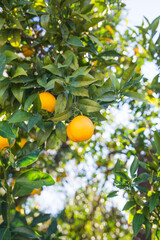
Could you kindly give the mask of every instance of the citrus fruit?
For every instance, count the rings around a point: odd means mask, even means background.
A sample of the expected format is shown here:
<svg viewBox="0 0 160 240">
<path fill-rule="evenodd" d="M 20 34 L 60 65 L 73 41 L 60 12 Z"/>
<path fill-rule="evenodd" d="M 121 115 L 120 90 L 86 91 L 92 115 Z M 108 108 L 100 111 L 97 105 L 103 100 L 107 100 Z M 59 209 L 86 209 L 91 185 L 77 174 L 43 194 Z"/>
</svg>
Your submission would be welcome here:
<svg viewBox="0 0 160 240">
<path fill-rule="evenodd" d="M 41 103 L 41 109 L 46 110 L 49 112 L 54 112 L 56 101 L 56 99 L 51 93 L 47 92 L 43 92 L 39 94 L 40 99 Z"/>
<path fill-rule="evenodd" d="M 77 116 L 71 121 L 67 127 L 67 135 L 69 139 L 75 142 L 80 142 L 88 140 L 91 138 L 94 132 L 94 126 L 92 122 L 88 117 L 84 116 Z"/>
<path fill-rule="evenodd" d="M 0 150 L 4 149 L 5 147 L 9 147 L 9 142 L 7 138 L 4 138 L 0 136 Z M 12 148 L 15 142 L 15 140 L 14 140 L 11 146 Z"/>
<path fill-rule="evenodd" d="M 24 46 L 22 48 L 23 55 L 26 57 L 30 57 L 33 56 L 34 52 L 34 49 L 32 48 L 28 45 Z"/>
<path fill-rule="evenodd" d="M 24 145 L 27 141 L 27 139 L 25 138 L 21 138 L 20 146 L 22 149 Z"/>
<path fill-rule="evenodd" d="M 35 195 L 36 194 L 40 195 L 41 193 L 42 188 L 38 188 L 40 189 L 35 189 L 29 194 L 31 195 Z"/>
</svg>

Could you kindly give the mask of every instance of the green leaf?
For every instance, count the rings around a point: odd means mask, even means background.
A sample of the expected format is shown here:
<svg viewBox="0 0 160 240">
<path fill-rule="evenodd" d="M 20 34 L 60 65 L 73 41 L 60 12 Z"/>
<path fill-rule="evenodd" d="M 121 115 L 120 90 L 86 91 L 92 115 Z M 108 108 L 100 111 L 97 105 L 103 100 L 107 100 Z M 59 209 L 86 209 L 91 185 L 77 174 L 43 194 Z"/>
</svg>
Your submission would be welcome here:
<svg viewBox="0 0 160 240">
<path fill-rule="evenodd" d="M 151 26 L 152 32 L 152 34 L 154 34 L 156 30 L 157 29 L 159 24 L 160 16 L 159 16 L 153 20 L 150 26 Z"/>
<path fill-rule="evenodd" d="M 5 19 L 1 17 L 0 18 L 0 30 L 1 30 L 5 22 Z"/>
<path fill-rule="evenodd" d="M 64 142 L 66 142 L 67 138 L 66 129 L 66 127 L 62 122 L 58 122 L 56 125 L 56 134 L 59 139 L 60 139 Z"/>
<path fill-rule="evenodd" d="M 16 32 L 15 28 L 10 35 L 8 39 L 10 42 L 11 46 L 16 47 L 20 47 L 21 39 L 20 33 L 18 29 Z"/>
<path fill-rule="evenodd" d="M 56 82 L 60 84 L 61 85 L 65 84 L 64 83 L 64 80 L 61 78 L 57 78 L 59 77 L 56 78 L 51 80 L 46 84 L 45 91 L 47 91 L 55 88 L 55 84 Z"/>
<path fill-rule="evenodd" d="M 11 89 L 14 96 L 21 104 L 22 102 L 23 94 L 24 90 L 20 87 L 14 87 Z"/>
<path fill-rule="evenodd" d="M 37 79 L 37 83 L 41 86 L 45 88 L 47 84 L 47 77 L 44 73 L 44 75 L 40 77 Z"/>
<path fill-rule="evenodd" d="M 92 42 L 94 42 L 98 44 L 99 46 L 104 47 L 102 43 L 98 40 L 98 38 L 92 35 L 89 35 L 90 38 Z"/>
<path fill-rule="evenodd" d="M 60 94 L 60 96 L 59 94 L 56 101 L 55 110 L 55 115 L 59 114 L 63 112 L 64 112 L 65 108 L 66 108 L 67 100 L 65 95 L 64 94 Z"/>
<path fill-rule="evenodd" d="M 77 77 L 72 81 L 70 86 L 73 87 L 79 87 L 77 88 L 87 86 L 99 80 L 97 79 L 96 79 L 89 77 L 80 75 L 80 76 Z"/>
<path fill-rule="evenodd" d="M 34 218 L 31 224 L 32 229 L 34 227 L 39 223 L 45 222 L 46 221 L 50 219 L 51 217 L 51 215 L 50 214 L 46 214 L 43 213 L 39 214 L 39 216 Z"/>
<path fill-rule="evenodd" d="M 53 148 L 56 143 L 56 135 L 54 131 L 53 134 L 52 132 L 50 136 L 47 140 L 46 146 L 46 150 L 51 149 Z"/>
<path fill-rule="evenodd" d="M 12 114 L 11 118 L 9 119 L 9 123 L 16 123 L 25 121 L 29 120 L 32 115 L 31 114 L 31 113 L 20 110 L 17 110 L 16 112 Z"/>
<path fill-rule="evenodd" d="M 119 57 L 123 56 L 123 55 L 119 53 L 114 50 L 105 50 L 105 51 L 100 53 L 99 56 L 106 56 Z"/>
<path fill-rule="evenodd" d="M 158 154 L 160 154 L 160 136 L 158 132 L 156 130 L 154 133 L 154 140 L 156 148 Z"/>
<path fill-rule="evenodd" d="M 70 87 L 69 90 L 72 95 L 76 96 L 89 97 L 89 94 L 87 89 L 85 88 L 81 88 L 83 87 L 78 88 Z"/>
<path fill-rule="evenodd" d="M 34 231 L 28 227 L 24 226 L 20 226 L 18 227 L 17 227 L 13 229 L 13 233 L 17 233 L 23 236 L 30 237 L 28 238 L 34 239 L 32 238 L 36 239 L 34 238 L 39 239 L 40 239 Z"/>
<path fill-rule="evenodd" d="M 11 51 L 7 50 L 5 51 L 4 52 L 4 53 L 6 57 L 6 63 L 8 63 L 18 58 L 18 56 Z"/>
<path fill-rule="evenodd" d="M 54 184 L 55 183 L 52 177 L 48 174 L 40 171 L 36 169 L 30 169 L 21 174 L 16 180 L 13 192 L 14 197 L 18 197 L 26 195 L 31 193 L 35 188 L 38 189 L 43 186 L 50 186 Z"/>
<path fill-rule="evenodd" d="M 41 111 L 41 101 L 39 95 L 39 94 L 38 92 L 33 102 L 33 111 L 37 113 Z"/>
<path fill-rule="evenodd" d="M 124 71 L 122 78 L 120 86 L 121 84 L 121 88 L 130 80 L 133 75 L 135 69 L 137 65 L 138 64 L 132 64 L 129 68 L 125 70 L 125 73 Z"/>
<path fill-rule="evenodd" d="M 119 176 L 124 179 L 127 179 L 125 180 L 130 181 L 130 179 L 128 175 L 127 176 L 127 172 L 120 172 L 116 171 L 115 174 L 115 175 Z"/>
<path fill-rule="evenodd" d="M 118 191 L 114 191 L 110 192 L 107 196 L 107 198 L 111 198 L 117 196 Z"/>
<path fill-rule="evenodd" d="M 43 144 L 49 137 L 52 131 L 53 127 L 53 123 L 51 122 L 47 122 L 47 124 L 46 122 L 44 126 L 45 128 L 45 132 L 41 130 L 39 130 L 37 137 L 37 141 L 39 146 Z"/>
<path fill-rule="evenodd" d="M 11 239 L 11 233 L 8 228 L 0 228 L 0 239 L 3 240 L 7 240 Z"/>
<path fill-rule="evenodd" d="M 146 220 L 145 222 L 146 234 L 146 238 L 148 238 L 149 237 L 152 225 L 149 221 Z"/>
<path fill-rule="evenodd" d="M 5 68 L 6 60 L 5 54 L 0 54 L 0 78 L 3 74 L 3 72 Z"/>
<path fill-rule="evenodd" d="M 29 154 L 28 155 L 17 160 L 16 167 L 24 167 L 28 166 L 32 164 L 36 161 L 37 161 L 39 154 L 41 151 L 39 150 L 35 150 Z"/>
<path fill-rule="evenodd" d="M 43 68 L 47 70 L 53 74 L 55 75 L 62 76 L 62 72 L 53 64 L 50 64 L 43 67 Z"/>
<path fill-rule="evenodd" d="M 80 39 L 76 36 L 72 36 L 68 41 L 69 44 L 77 47 L 84 47 L 84 46 Z"/>
<path fill-rule="evenodd" d="M 0 37 L 0 47 L 1 47 L 7 42 L 8 38 L 8 31 L 6 30 L 2 31 L 1 30 Z"/>
<path fill-rule="evenodd" d="M 33 95 L 29 96 L 25 102 L 24 106 L 24 110 L 27 111 L 29 107 L 30 107 L 37 95 L 37 93 L 34 94 L 31 94 Z"/>
<path fill-rule="evenodd" d="M 124 95 L 138 101 L 146 101 L 145 96 L 140 93 L 136 92 L 130 92 L 128 91 L 124 93 Z"/>
<path fill-rule="evenodd" d="M 67 110 L 66 110 L 63 112 L 59 114 L 56 114 L 53 118 L 49 119 L 55 122 L 68 120 L 72 115 L 72 111 L 69 109 Z"/>
<path fill-rule="evenodd" d="M 133 221 L 133 228 L 134 236 L 137 236 L 138 233 L 141 228 L 142 224 L 143 224 L 145 219 L 143 214 L 136 213 L 134 216 Z"/>
<path fill-rule="evenodd" d="M 84 75 L 82 74 L 86 75 L 84 74 L 85 70 L 89 67 L 85 66 L 84 67 L 80 67 L 75 71 L 74 72 L 71 77 L 73 78 L 74 76 L 74 80 L 77 76 L 82 75 Z"/>
<path fill-rule="evenodd" d="M 115 90 L 116 91 L 120 90 L 120 84 L 118 80 L 114 74 L 112 73 L 108 73 L 110 78 L 112 82 L 113 87 Z"/>
<path fill-rule="evenodd" d="M 157 194 L 152 194 L 151 198 L 149 202 L 149 207 L 151 213 L 156 207 L 157 206 L 159 205 L 160 199 L 158 192 Z"/>
<path fill-rule="evenodd" d="M 12 129 L 7 121 L 1 121 L 0 124 L 0 136 L 4 137 L 5 138 L 15 138 L 15 136 L 12 130 Z"/>
<path fill-rule="evenodd" d="M 134 201 L 128 201 L 124 206 L 122 210 L 122 211 L 126 211 L 131 209 L 132 207 L 136 205 L 136 202 Z"/>
<path fill-rule="evenodd" d="M 103 94 L 103 95 L 97 98 L 97 100 L 103 101 L 106 102 L 111 102 L 115 100 L 116 98 L 116 94 L 114 92 L 110 91 Z"/>
<path fill-rule="evenodd" d="M 15 72 L 12 78 L 14 78 L 18 76 L 24 75 L 27 76 L 27 74 L 25 70 L 21 67 L 18 67 Z"/>
<path fill-rule="evenodd" d="M 81 13 L 84 14 L 85 14 L 91 11 L 94 6 L 94 4 L 87 4 L 86 6 L 81 9 Z"/>
<path fill-rule="evenodd" d="M 89 99 L 81 99 L 78 101 L 78 105 L 81 110 L 85 112 L 96 112 L 100 111 L 102 107 L 101 106 L 101 105 L 94 101 Z"/>
<path fill-rule="evenodd" d="M 42 116 L 39 114 L 35 114 L 29 119 L 28 124 L 28 132 L 30 132 L 30 131 L 33 127 L 35 125 L 41 120 L 42 120 Z"/>
<path fill-rule="evenodd" d="M 53 219 L 48 229 L 48 235 L 51 236 L 52 234 L 57 232 L 58 228 L 57 227 L 57 223 L 56 219 Z M 58 239 L 57 238 L 57 240 L 58 240 Z"/>
<path fill-rule="evenodd" d="M 49 15 L 42 15 L 40 19 L 41 19 L 40 22 L 41 22 L 41 26 L 46 30 L 48 29 L 49 17 Z"/>
<path fill-rule="evenodd" d="M 138 169 L 139 161 L 137 157 L 136 156 L 132 163 L 130 169 L 131 177 L 133 178 L 136 171 Z"/>
</svg>

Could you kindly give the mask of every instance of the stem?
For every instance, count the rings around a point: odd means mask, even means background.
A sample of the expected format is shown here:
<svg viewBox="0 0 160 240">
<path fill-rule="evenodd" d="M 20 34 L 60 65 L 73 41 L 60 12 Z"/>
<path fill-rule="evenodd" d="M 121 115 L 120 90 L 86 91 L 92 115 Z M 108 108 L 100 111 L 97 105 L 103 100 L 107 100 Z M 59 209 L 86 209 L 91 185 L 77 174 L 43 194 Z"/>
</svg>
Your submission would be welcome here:
<svg viewBox="0 0 160 240">
<path fill-rule="evenodd" d="M 7 171 L 3 165 L 4 174 L 5 186 L 6 190 L 6 194 L 7 198 L 6 196 L 7 208 L 7 226 L 9 229 L 10 225 L 10 191 L 9 186 L 7 182 Z"/>
</svg>

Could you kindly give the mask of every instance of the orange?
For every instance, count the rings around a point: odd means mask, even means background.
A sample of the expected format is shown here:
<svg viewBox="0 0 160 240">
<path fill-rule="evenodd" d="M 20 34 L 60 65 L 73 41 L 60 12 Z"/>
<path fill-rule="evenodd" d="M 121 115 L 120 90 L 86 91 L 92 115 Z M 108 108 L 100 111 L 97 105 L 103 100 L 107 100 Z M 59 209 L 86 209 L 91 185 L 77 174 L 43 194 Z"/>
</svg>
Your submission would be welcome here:
<svg viewBox="0 0 160 240">
<path fill-rule="evenodd" d="M 88 117 L 84 116 L 77 116 L 71 121 L 67 127 L 67 134 L 68 138 L 74 142 L 80 142 L 89 140 L 92 136 L 94 132 L 94 126 L 92 122 Z"/>
<path fill-rule="evenodd" d="M 139 49 L 140 48 L 136 47 L 133 49 L 135 53 L 135 55 L 139 57 L 140 55 Z"/>
<path fill-rule="evenodd" d="M 40 195 L 41 193 L 42 188 L 38 188 L 40 189 L 35 189 L 29 194 L 31 195 L 35 195 L 36 194 Z"/>
<path fill-rule="evenodd" d="M 5 147 L 9 147 L 9 142 L 7 138 L 4 138 L 0 136 L 0 150 L 4 149 Z M 16 141 L 14 141 L 11 146 L 12 148 L 13 146 L 15 142 Z"/>
<path fill-rule="evenodd" d="M 51 93 L 47 92 L 42 92 L 44 93 L 40 93 L 39 95 L 41 103 L 41 109 L 46 110 L 49 112 L 54 112 L 55 109 L 56 99 Z"/>
<path fill-rule="evenodd" d="M 152 95 L 153 93 L 154 92 L 150 89 L 147 90 L 148 95 Z"/>
<path fill-rule="evenodd" d="M 34 52 L 34 49 L 32 48 L 28 45 L 24 46 L 22 48 L 23 55 L 26 57 L 30 57 L 33 56 Z"/>
<path fill-rule="evenodd" d="M 25 138 L 21 138 L 20 148 L 21 147 L 22 149 L 24 145 L 27 141 L 27 139 Z"/>
</svg>

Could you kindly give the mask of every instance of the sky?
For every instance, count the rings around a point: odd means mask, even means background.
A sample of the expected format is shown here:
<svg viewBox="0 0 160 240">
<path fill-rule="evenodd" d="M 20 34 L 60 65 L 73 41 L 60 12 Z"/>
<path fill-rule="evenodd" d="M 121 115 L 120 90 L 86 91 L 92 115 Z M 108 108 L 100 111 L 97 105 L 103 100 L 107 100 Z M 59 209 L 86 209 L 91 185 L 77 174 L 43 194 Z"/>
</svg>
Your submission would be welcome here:
<svg viewBox="0 0 160 240">
<path fill-rule="evenodd" d="M 124 0 L 124 3 L 126 3 L 126 7 L 128 11 L 127 19 L 128 21 L 128 26 L 133 27 L 137 25 L 141 25 L 144 15 L 148 18 L 150 22 L 160 14 L 160 0 Z M 35 202 L 38 203 L 40 210 L 47 212 L 45 213 L 50 213 L 54 215 L 61 210 L 62 210 L 66 199 L 65 198 L 62 187 L 57 184 L 55 186 L 47 187 L 43 190 L 40 196 L 35 196 Z M 70 185 L 66 188 L 67 193 L 71 196 L 73 196 L 80 183 L 76 180 L 75 179 L 74 167 L 74 163 L 70 163 L 73 164 L 72 169 L 72 171 L 70 171 L 70 175 L 67 179 Z M 146 62 L 144 66 L 142 68 L 142 74 L 149 79 L 153 79 L 153 78 L 157 73 L 158 75 L 158 70 L 154 63 L 152 62 Z M 119 196 L 115 198 L 115 204 L 118 205 L 119 203 L 119 198 L 121 198 L 121 203 L 120 209 L 122 209 L 126 200 L 121 197 L 122 195 L 122 191 Z M 123 110 L 123 114 L 121 111 L 119 114 L 125 116 L 122 120 L 123 124 L 125 118 L 126 120 L 128 115 L 129 117 L 129 108 L 128 110 L 127 108 Z"/>
</svg>

